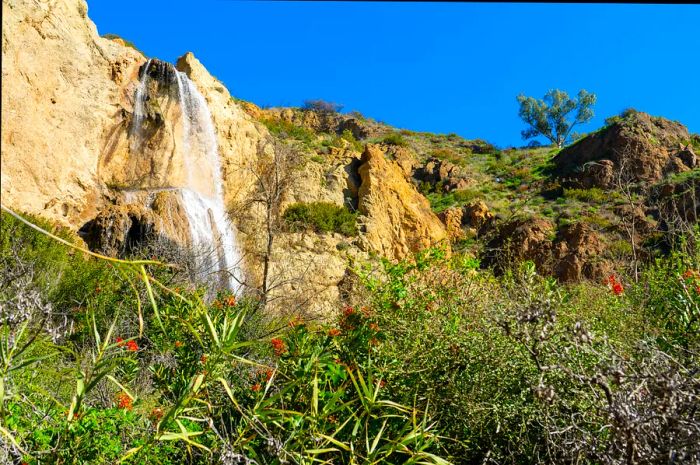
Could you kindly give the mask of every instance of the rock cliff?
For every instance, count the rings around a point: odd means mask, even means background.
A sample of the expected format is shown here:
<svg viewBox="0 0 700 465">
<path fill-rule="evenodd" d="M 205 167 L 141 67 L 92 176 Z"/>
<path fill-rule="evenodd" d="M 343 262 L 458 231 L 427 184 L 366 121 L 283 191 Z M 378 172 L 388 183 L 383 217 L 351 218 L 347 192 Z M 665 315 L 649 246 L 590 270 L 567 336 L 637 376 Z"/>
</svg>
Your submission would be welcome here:
<svg viewBox="0 0 700 465">
<path fill-rule="evenodd" d="M 260 286 L 266 212 L 256 200 L 260 189 L 257 170 L 281 148 L 260 119 L 273 117 L 305 125 L 316 130 L 365 137 L 387 130 L 382 126 L 352 117 L 309 112 L 245 110 L 190 52 L 182 56 L 174 66 L 156 59 L 148 59 L 122 41 L 101 38 L 88 16 L 85 1 L 36 2 L 31 0 L 3 0 L 2 101 L 2 203 L 14 209 L 40 216 L 80 231 L 91 246 L 112 254 L 124 253 L 139 242 L 155 235 L 184 246 L 192 241 L 181 199 L 173 192 L 185 186 L 210 195 L 214 184 L 198 174 L 199 184 L 192 185 L 192 171 L 206 165 L 183 134 L 188 123 L 183 107 L 182 80 L 176 71 L 185 73 L 205 100 L 214 131 L 222 173 L 224 203 L 231 214 L 241 248 L 247 283 L 251 289 Z M 278 232 L 271 253 L 271 268 L 277 282 L 276 295 L 302 300 L 324 314 L 337 306 L 339 284 L 345 277 L 349 260 L 366 260 L 368 251 L 394 259 L 406 258 L 419 249 L 441 243 L 447 237 L 444 227 L 395 162 L 387 160 L 383 151 L 370 146 L 361 157 L 359 151 L 334 147 L 323 163 L 312 162 L 303 148 L 292 147 L 299 162 L 289 174 L 290 181 L 282 195 L 279 213 L 291 202 L 327 201 L 360 209 L 363 230 L 355 240 L 335 234 Z M 148 97 L 137 100 L 138 89 Z"/>
</svg>

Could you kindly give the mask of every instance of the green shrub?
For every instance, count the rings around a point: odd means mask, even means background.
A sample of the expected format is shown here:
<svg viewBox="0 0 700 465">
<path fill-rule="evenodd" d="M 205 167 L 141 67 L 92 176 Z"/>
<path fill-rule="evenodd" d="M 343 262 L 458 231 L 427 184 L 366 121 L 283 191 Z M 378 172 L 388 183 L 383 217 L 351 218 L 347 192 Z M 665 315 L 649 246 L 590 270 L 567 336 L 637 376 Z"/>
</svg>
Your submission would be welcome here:
<svg viewBox="0 0 700 465">
<path fill-rule="evenodd" d="M 394 132 L 384 137 L 382 140 L 383 144 L 392 145 L 405 147 L 408 146 L 408 143 L 404 137 L 399 132 Z"/>
<path fill-rule="evenodd" d="M 345 208 L 329 202 L 315 202 L 311 203 L 298 203 L 290 205 L 284 212 L 283 217 L 287 224 L 294 230 L 311 229 L 320 233 L 336 232 L 348 236 L 353 236 L 357 234 L 356 218 L 356 214 L 349 211 Z"/>
<path fill-rule="evenodd" d="M 301 142 L 307 145 L 311 145 L 316 139 L 315 134 L 310 130 L 304 127 L 296 125 L 292 123 L 278 119 L 263 119 L 261 121 L 268 129 L 272 134 L 285 139 L 293 139 Z"/>
<path fill-rule="evenodd" d="M 430 152 L 430 156 L 443 160 L 448 161 L 454 164 L 462 166 L 466 164 L 467 161 L 465 156 L 457 152 L 453 149 L 449 148 L 440 148 L 434 150 Z"/>
</svg>

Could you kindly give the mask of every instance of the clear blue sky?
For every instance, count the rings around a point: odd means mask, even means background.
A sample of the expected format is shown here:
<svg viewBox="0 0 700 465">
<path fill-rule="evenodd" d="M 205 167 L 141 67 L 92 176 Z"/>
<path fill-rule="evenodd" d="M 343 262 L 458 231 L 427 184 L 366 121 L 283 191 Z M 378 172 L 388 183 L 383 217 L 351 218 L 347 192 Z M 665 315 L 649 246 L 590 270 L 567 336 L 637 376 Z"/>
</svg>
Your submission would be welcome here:
<svg viewBox="0 0 700 465">
<path fill-rule="evenodd" d="M 89 14 L 100 34 L 114 33 L 132 41 L 148 55 L 173 62 L 181 55 L 191 50 L 215 77 L 223 81 L 233 95 L 260 105 L 299 106 L 305 99 L 318 98 L 344 104 L 346 111 L 354 110 L 401 128 L 442 133 L 457 133 L 468 138 L 483 138 L 500 146 L 523 145 L 515 95 L 523 93 L 541 98 L 549 88 L 560 88 L 574 95 L 582 87 L 598 95 L 594 120 L 579 131 L 590 131 L 602 125 L 604 118 L 630 107 L 683 122 L 694 132 L 700 132 L 700 5 L 628 5 L 429 3 L 273 2 L 199 1 L 88 0 Z"/>
</svg>

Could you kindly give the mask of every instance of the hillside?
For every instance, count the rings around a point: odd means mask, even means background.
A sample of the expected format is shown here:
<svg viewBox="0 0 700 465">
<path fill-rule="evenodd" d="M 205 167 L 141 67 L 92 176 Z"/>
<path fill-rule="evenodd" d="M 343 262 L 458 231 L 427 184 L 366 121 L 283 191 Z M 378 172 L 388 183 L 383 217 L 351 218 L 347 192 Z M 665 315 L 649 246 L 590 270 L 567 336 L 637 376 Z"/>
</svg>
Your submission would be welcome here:
<svg viewBox="0 0 700 465">
<path fill-rule="evenodd" d="M 131 43 L 113 35 L 99 37 L 83 0 L 41 3 L 28 0 L 3 0 L 2 127 L 0 257 L 0 464 L 130 464 L 559 463 L 621 464 L 700 463 L 700 221 L 700 137 L 678 122 L 630 109 L 608 118 L 604 126 L 565 146 L 497 147 L 487 141 L 396 128 L 356 112 L 343 113 L 327 102 L 314 101 L 301 108 L 264 108 L 237 98 L 190 52 L 173 63 L 146 56 Z"/>
</svg>

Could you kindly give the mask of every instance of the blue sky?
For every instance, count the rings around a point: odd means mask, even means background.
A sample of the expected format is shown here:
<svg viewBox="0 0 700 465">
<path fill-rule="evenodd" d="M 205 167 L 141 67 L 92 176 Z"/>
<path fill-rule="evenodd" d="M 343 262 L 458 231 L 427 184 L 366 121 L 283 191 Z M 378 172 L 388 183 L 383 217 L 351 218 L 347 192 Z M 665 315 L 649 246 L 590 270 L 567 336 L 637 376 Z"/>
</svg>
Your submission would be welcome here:
<svg viewBox="0 0 700 465">
<path fill-rule="evenodd" d="M 516 95 L 520 93 L 541 98 L 549 88 L 558 88 L 574 94 L 582 87 L 598 95 L 594 119 L 579 131 L 591 131 L 602 125 L 605 118 L 629 107 L 683 122 L 693 132 L 700 132 L 700 5 L 414 3 L 332 2 L 243 2 L 224 0 L 172 1 L 88 0 L 89 14 L 100 34 L 114 33 L 130 40 L 148 55 L 172 62 L 189 50 L 237 97 L 267 106 L 300 106 L 305 99 L 319 98 L 343 104 L 346 111 L 354 110 L 401 128 L 442 133 L 456 133 L 468 138 L 482 138 L 500 146 L 525 145 L 519 134 L 524 127 L 517 115 Z"/>
</svg>

